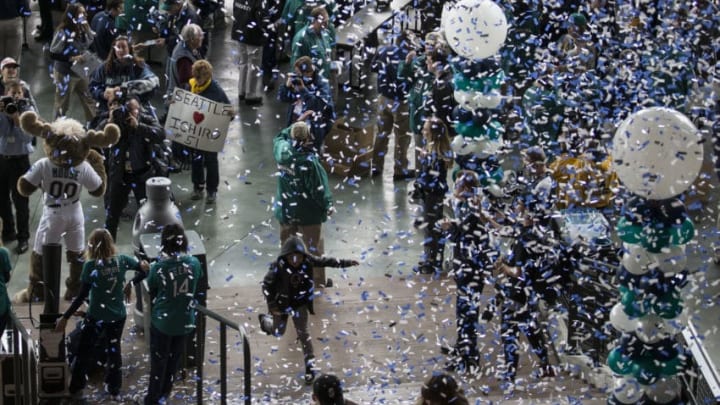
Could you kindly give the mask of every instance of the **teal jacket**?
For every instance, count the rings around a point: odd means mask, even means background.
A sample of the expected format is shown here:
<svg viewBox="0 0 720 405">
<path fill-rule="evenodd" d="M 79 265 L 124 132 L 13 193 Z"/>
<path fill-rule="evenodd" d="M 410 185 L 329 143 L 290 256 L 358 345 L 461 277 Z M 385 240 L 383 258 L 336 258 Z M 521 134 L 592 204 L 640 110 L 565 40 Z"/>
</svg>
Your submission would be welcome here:
<svg viewBox="0 0 720 405">
<path fill-rule="evenodd" d="M 293 66 L 296 60 L 303 56 L 309 56 L 312 60 L 315 67 L 320 74 L 328 80 L 330 77 L 330 73 L 332 54 L 332 48 L 335 42 L 329 31 L 325 29 L 317 33 L 312 30 L 310 25 L 306 25 L 295 34 L 292 44 L 292 56 L 290 66 Z"/>
<path fill-rule="evenodd" d="M 306 225 L 312 225 L 324 223 L 333 202 L 326 171 L 321 165 L 315 152 L 309 149 L 294 146 L 290 136 L 290 126 L 280 132 L 275 138 L 273 148 L 274 156 L 279 168 L 278 183 L 274 207 L 275 216 L 281 224 Z"/>
<path fill-rule="evenodd" d="M 416 134 L 420 134 L 425 119 L 431 116 L 430 105 L 432 94 L 434 75 L 428 71 L 425 64 L 426 55 L 419 55 L 409 64 L 404 61 L 401 61 L 398 68 L 398 80 L 409 90 L 408 99 L 410 129 Z"/>
<path fill-rule="evenodd" d="M 313 7 L 306 5 L 306 0 L 288 0 L 284 6 L 281 15 L 281 21 L 287 26 L 291 36 L 293 36 L 303 28 L 310 22 L 311 18 L 310 14 Z M 327 27 L 332 42 L 334 45 L 336 36 L 334 24 L 333 25 L 334 16 L 337 5 L 334 0 L 325 0 L 323 2 L 330 18 L 330 21 Z"/>
<path fill-rule="evenodd" d="M 151 10 L 157 10 L 159 6 L 159 0 L 125 0 L 124 14 L 122 14 L 116 18 L 116 27 L 119 33 L 124 33 L 130 31 L 134 31 L 151 32 L 155 22 L 151 14 Z"/>
</svg>

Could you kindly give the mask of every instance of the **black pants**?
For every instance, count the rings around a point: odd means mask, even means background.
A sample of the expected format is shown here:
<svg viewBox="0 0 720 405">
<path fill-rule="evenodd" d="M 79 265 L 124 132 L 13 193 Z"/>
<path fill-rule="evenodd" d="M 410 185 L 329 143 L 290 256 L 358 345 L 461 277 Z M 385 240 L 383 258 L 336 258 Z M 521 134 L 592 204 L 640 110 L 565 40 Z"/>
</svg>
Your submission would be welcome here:
<svg viewBox="0 0 720 405">
<path fill-rule="evenodd" d="M 455 303 L 455 312 L 458 336 L 455 345 L 455 350 L 458 356 L 468 359 L 478 360 L 481 356 L 477 346 L 478 328 L 479 327 L 478 320 L 482 303 L 481 297 L 483 286 L 482 281 L 478 283 L 467 284 L 463 285 L 458 283 L 457 296 Z"/>
<path fill-rule="evenodd" d="M 539 358 L 542 367 L 549 364 L 547 345 L 537 317 L 538 313 L 537 305 L 529 304 L 522 304 L 509 298 L 505 298 L 502 302 L 501 325 L 501 332 L 504 349 L 505 361 L 507 368 L 504 378 L 510 381 L 514 381 L 516 375 L 519 362 L 518 352 L 519 344 L 519 333 L 522 331 L 527 338 L 533 351 Z"/>
<path fill-rule="evenodd" d="M 195 189 L 201 190 L 206 189 L 208 193 L 215 193 L 218 191 L 219 181 L 219 170 L 218 153 L 205 151 L 190 148 L 192 155 L 191 174 L 191 178 Z"/>
<path fill-rule="evenodd" d="M 86 374 L 91 362 L 95 360 L 92 355 L 93 351 L 91 349 L 97 340 L 104 332 L 106 337 L 107 345 L 107 353 L 105 380 L 108 392 L 113 395 L 118 394 L 122 384 L 122 380 L 121 369 L 122 365 L 121 342 L 123 330 L 125 322 L 125 318 L 111 322 L 99 321 L 88 318 L 84 321 L 81 334 L 78 354 L 72 367 L 72 376 L 69 388 L 70 393 L 75 393 L 85 388 L 87 381 Z"/>
<path fill-rule="evenodd" d="M 186 345 L 186 341 L 190 334 L 177 336 L 168 336 L 152 326 L 151 331 L 151 345 L 150 349 L 151 365 L 148 393 L 144 401 L 145 405 L 157 405 L 162 397 L 167 398 L 171 392 L 173 383 L 173 378 L 177 370 L 180 358 L 184 353 L 184 349 Z"/>
<path fill-rule="evenodd" d="M 423 221 L 426 226 L 424 229 L 424 252 L 423 263 L 430 266 L 436 267 L 439 272 L 442 265 L 443 257 L 444 244 L 442 232 L 437 226 L 437 222 L 443 218 L 443 205 L 444 195 L 441 193 L 430 193 L 425 195 L 424 194 L 422 207 L 423 209 Z"/>
<path fill-rule="evenodd" d="M 0 156 L 0 187 L 0 216 L 3 222 L 2 239 L 7 240 L 14 239 L 10 236 L 17 236 L 17 239 L 27 241 L 29 238 L 29 202 L 28 198 L 20 195 L 17 189 L 17 184 L 18 178 L 25 174 L 30 167 L 29 155 L 20 155 L 18 156 L 8 157 Z M 15 215 L 13 215 L 13 204 L 15 208 Z"/>
<path fill-rule="evenodd" d="M 116 235 L 119 222 L 122 212 L 128 203 L 130 192 L 132 191 L 139 207 L 146 196 L 146 181 L 152 175 L 149 169 L 139 174 L 131 173 L 124 173 L 121 180 L 119 179 L 110 184 L 106 201 L 106 218 L 105 227 L 110 233 L 117 243 Z"/>
<path fill-rule="evenodd" d="M 38 0 L 41 22 L 40 28 L 39 30 L 42 37 L 52 38 L 54 30 L 54 27 L 52 13 L 52 9 L 54 1 L 50 0 Z"/>
<path fill-rule="evenodd" d="M 278 66 L 277 59 L 277 48 L 278 36 L 277 32 L 273 32 L 268 38 L 263 48 L 261 67 L 263 74 L 263 83 L 266 84 L 275 78 Z"/>
<path fill-rule="evenodd" d="M 10 312 L 8 308 L 4 314 L 0 314 L 0 333 L 4 332 L 9 322 L 10 316 Z"/>
</svg>

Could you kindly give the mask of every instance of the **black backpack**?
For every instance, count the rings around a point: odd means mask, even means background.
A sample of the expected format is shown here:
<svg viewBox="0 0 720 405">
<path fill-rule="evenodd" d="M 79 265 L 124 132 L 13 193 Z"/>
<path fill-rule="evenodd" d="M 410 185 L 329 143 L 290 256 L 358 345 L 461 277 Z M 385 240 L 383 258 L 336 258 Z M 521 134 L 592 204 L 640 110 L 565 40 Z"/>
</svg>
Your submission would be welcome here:
<svg viewBox="0 0 720 405">
<path fill-rule="evenodd" d="M 95 325 L 87 324 L 87 320 L 84 318 L 77 322 L 75 328 L 66 336 L 67 354 L 68 363 L 72 366 L 81 350 L 84 351 L 90 351 L 92 356 L 92 360 L 88 362 L 89 368 L 87 371 L 88 375 L 95 375 L 103 372 L 107 358 L 107 337 L 104 331 L 98 336 L 98 338 L 91 347 L 80 347 L 80 341 L 83 327 L 98 327 Z"/>
</svg>

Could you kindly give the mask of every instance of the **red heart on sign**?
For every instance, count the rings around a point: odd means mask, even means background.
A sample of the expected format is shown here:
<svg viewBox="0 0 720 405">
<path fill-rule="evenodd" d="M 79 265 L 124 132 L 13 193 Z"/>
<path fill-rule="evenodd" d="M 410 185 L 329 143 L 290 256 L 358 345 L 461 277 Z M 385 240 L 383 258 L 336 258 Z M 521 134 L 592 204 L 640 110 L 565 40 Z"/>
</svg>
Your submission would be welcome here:
<svg viewBox="0 0 720 405">
<path fill-rule="evenodd" d="M 197 111 L 193 113 L 193 119 L 196 124 L 197 124 L 201 123 L 204 119 L 205 117 L 203 113 Z"/>
</svg>

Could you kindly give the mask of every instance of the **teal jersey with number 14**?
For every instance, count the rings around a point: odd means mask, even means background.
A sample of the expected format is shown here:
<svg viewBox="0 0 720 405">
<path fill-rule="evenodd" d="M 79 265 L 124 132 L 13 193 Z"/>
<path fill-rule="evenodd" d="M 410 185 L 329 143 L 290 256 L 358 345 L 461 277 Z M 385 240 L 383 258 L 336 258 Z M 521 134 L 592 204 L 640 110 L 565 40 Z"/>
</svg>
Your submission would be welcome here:
<svg viewBox="0 0 720 405">
<path fill-rule="evenodd" d="M 194 256 L 185 255 L 177 257 L 165 258 L 153 264 L 147 281 L 152 300 L 152 325 L 161 332 L 170 336 L 176 336 L 185 335 L 192 332 L 195 327 L 195 292 L 202 273 L 200 262 Z"/>
</svg>

